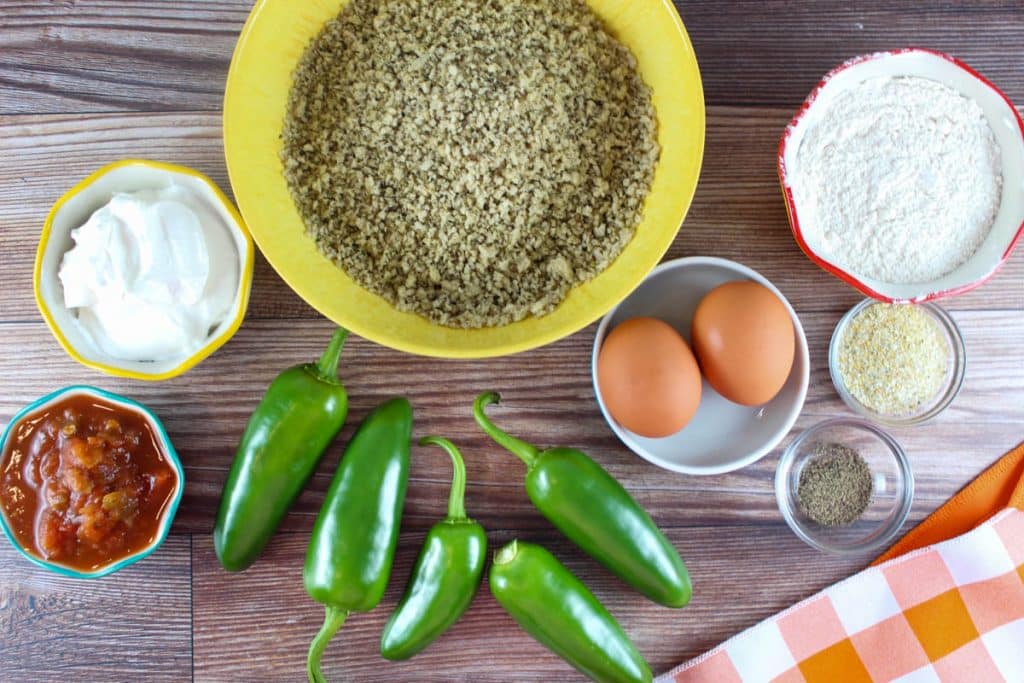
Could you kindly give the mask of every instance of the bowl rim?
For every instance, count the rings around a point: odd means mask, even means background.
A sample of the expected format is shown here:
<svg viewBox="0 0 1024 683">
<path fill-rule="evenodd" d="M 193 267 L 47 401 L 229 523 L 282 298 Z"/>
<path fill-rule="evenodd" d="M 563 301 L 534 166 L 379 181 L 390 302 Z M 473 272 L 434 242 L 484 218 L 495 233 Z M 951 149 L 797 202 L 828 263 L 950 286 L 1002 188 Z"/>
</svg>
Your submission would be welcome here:
<svg viewBox="0 0 1024 683">
<path fill-rule="evenodd" d="M 982 285 L 992 278 L 1006 262 L 1017 244 L 1024 236 L 1024 220 L 1019 226 L 994 266 L 983 276 L 973 281 L 947 289 L 927 292 L 919 296 L 905 298 L 886 295 L 868 285 L 850 271 L 833 263 L 816 253 L 809 245 L 804 237 L 798 216 L 785 156 L 793 130 L 803 119 L 823 88 L 839 73 L 867 62 L 905 54 L 924 54 L 942 59 L 963 71 L 991 90 L 1004 101 L 1016 121 L 1022 140 L 1024 140 L 1024 119 L 1008 97 L 990 81 L 964 62 L 948 54 L 933 49 L 918 47 L 906 47 L 855 56 L 838 65 L 825 74 L 805 99 L 784 129 L 778 145 L 776 169 L 784 198 L 791 231 L 799 247 L 810 260 L 823 269 L 872 299 L 888 303 L 923 303 L 964 293 Z"/>
<path fill-rule="evenodd" d="M 2 506 L 0 506 L 0 527 L 10 543 L 26 559 L 36 565 L 69 578 L 92 579 L 103 577 L 141 560 L 153 553 L 165 540 L 168 535 L 182 498 L 185 486 L 184 468 L 162 422 L 148 407 L 130 398 L 92 386 L 78 384 L 58 389 L 31 402 L 16 413 L 10 420 L 0 436 L 0 460 L 2 457 L 13 429 L 29 416 L 50 404 L 69 395 L 84 394 L 99 398 L 123 407 L 144 417 L 154 430 L 163 454 L 175 473 L 176 479 L 176 489 L 164 511 L 157 536 L 152 543 L 134 553 L 91 572 L 77 570 L 36 556 L 26 550 L 17 540 L 9 526 Z"/>
<path fill-rule="evenodd" d="M 688 127 L 696 131 L 693 159 L 694 178 L 681 190 L 677 185 L 671 188 L 678 205 L 674 228 L 666 228 L 664 234 L 651 241 L 655 248 L 643 259 L 644 267 L 619 274 L 624 283 L 616 288 L 616 293 L 598 306 L 587 306 L 585 311 L 553 324 L 548 319 L 558 308 L 539 318 L 528 316 L 522 320 L 496 327 L 466 329 L 429 324 L 444 331 L 443 338 L 429 340 L 399 332 L 397 325 L 375 325 L 343 308 L 335 308 L 323 305 L 324 296 L 312 291 L 285 262 L 280 250 L 267 250 L 265 232 L 255 227 L 254 238 L 265 258 L 280 278 L 301 298 L 326 318 L 375 343 L 404 352 L 428 357 L 461 359 L 494 358 L 540 348 L 576 333 L 596 321 L 634 290 L 665 255 L 678 235 L 692 206 L 703 164 L 706 141 L 706 104 L 697 56 L 683 21 L 670 0 L 651 0 L 652 6 L 664 9 L 671 23 L 671 30 L 690 59 L 678 69 L 693 81 L 693 103 L 695 115 Z M 282 0 L 257 0 L 243 25 L 230 62 L 223 100 L 222 130 L 228 174 L 243 216 L 257 212 L 246 191 L 238 191 L 253 184 L 244 174 L 241 154 L 233 151 L 243 146 L 241 141 L 245 136 L 235 111 L 242 108 L 243 90 L 240 76 L 246 51 L 252 41 L 256 26 L 271 4 Z M 511 340 L 499 339 L 475 341 L 471 343 L 445 344 L 452 336 L 504 328 L 530 320 L 542 321 L 530 335 Z M 578 284 L 569 291 L 569 296 L 612 268 L 614 260 L 591 280 Z M 648 194 L 643 206 L 644 215 L 637 227 L 646 220 Z M 632 239 L 617 256 L 617 260 L 634 244 Z M 659 124 L 674 114 L 670 111 L 659 117 Z M 379 296 L 352 281 L 355 286 L 375 296 Z M 585 294 L 585 300 L 593 301 L 593 297 Z"/>
<path fill-rule="evenodd" d="M 632 434 L 616 423 L 605 407 L 597 379 L 597 359 L 603 341 L 607 335 L 612 319 L 629 296 L 625 298 L 604 315 L 595 333 L 591 354 L 591 384 L 602 416 L 620 442 L 636 455 L 650 463 L 663 469 L 683 474 L 696 475 L 718 475 L 738 470 L 753 464 L 768 455 L 790 432 L 803 410 L 809 387 L 810 365 L 810 355 L 803 326 L 793 306 L 779 289 L 766 277 L 752 268 L 736 261 L 720 257 L 708 256 L 689 256 L 666 261 L 660 264 L 648 274 L 634 291 L 663 271 L 690 266 L 707 265 L 716 266 L 744 276 L 753 281 L 765 286 L 777 296 L 786 307 L 794 326 L 796 342 L 794 359 L 799 356 L 804 360 L 796 399 L 783 425 L 769 442 L 737 459 L 725 464 L 701 467 L 665 461 L 632 444 L 628 439 Z"/>
<path fill-rule="evenodd" d="M 902 528 L 911 510 L 915 489 L 913 469 L 904 449 L 898 441 L 881 427 L 865 419 L 857 417 L 833 417 L 817 423 L 807 428 L 793 439 L 781 455 L 776 467 L 774 486 L 777 506 L 784 520 L 793 533 L 810 546 L 820 551 L 841 556 L 853 556 L 879 549 L 894 538 Z M 883 532 L 866 543 L 842 546 L 825 543 L 807 533 L 791 511 L 788 478 L 800 446 L 808 439 L 833 426 L 846 426 L 870 433 L 886 445 L 896 462 L 904 483 L 895 514 L 886 526 L 879 527 Z"/>
<path fill-rule="evenodd" d="M 899 416 L 891 416 L 876 412 L 864 405 L 849 392 L 838 368 L 839 345 L 842 335 L 851 321 L 861 312 L 872 305 L 886 303 L 869 297 L 862 300 L 843 315 L 833 330 L 829 343 L 828 356 L 829 373 L 834 388 L 847 407 L 862 418 L 887 427 L 898 427 L 915 426 L 932 420 L 947 409 L 961 392 L 965 378 L 967 363 L 966 347 L 962 332 L 952 316 L 942 307 L 934 302 L 923 302 L 919 304 L 908 304 L 898 303 L 890 305 L 918 306 L 930 316 L 941 329 L 952 350 L 953 369 L 939 393 L 940 399 L 923 411 Z"/>
<path fill-rule="evenodd" d="M 239 212 L 211 178 L 196 170 L 182 165 L 137 158 L 127 158 L 102 166 L 78 182 L 63 194 L 52 206 L 45 220 L 36 251 L 33 273 L 33 292 L 37 307 L 51 333 L 69 356 L 82 365 L 114 376 L 147 381 L 159 381 L 179 376 L 192 368 L 212 354 L 234 336 L 247 314 L 253 277 L 255 254 L 254 242 Z M 221 334 L 207 341 L 200 349 L 185 357 L 174 368 L 161 372 L 150 372 L 113 366 L 91 358 L 71 344 L 53 315 L 42 291 L 42 274 L 43 264 L 54 229 L 54 221 L 67 204 L 75 197 L 89 190 L 98 180 L 114 171 L 132 166 L 142 166 L 166 173 L 190 177 L 199 181 L 209 189 L 211 198 L 219 202 L 232 220 L 226 222 L 228 229 L 240 236 L 245 247 L 243 253 L 239 253 L 239 284 L 232 304 L 238 308 L 229 324 Z"/>
</svg>

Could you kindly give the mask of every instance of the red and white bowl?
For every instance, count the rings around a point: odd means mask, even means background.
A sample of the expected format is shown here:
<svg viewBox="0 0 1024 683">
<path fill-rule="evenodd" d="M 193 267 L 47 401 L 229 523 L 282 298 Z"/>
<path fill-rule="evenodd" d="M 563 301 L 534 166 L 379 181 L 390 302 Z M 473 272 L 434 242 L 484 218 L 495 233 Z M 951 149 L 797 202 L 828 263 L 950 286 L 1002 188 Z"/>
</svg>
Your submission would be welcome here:
<svg viewBox="0 0 1024 683">
<path fill-rule="evenodd" d="M 907 48 L 855 57 L 830 71 L 808 96 L 783 133 L 778 150 L 778 172 L 794 238 L 808 257 L 821 267 L 872 298 L 892 303 L 919 303 L 968 291 L 989 279 L 1008 258 L 1014 246 L 1024 233 L 1024 122 L 1012 104 L 1000 90 L 964 63 L 946 54 L 919 48 Z M 1003 180 L 1001 203 L 990 232 L 973 256 L 950 273 L 930 282 L 905 284 L 883 282 L 839 265 L 818 252 L 808 243 L 801 225 L 801 207 L 795 202 L 791 182 L 798 152 L 806 130 L 840 93 L 868 79 L 895 76 L 915 76 L 940 82 L 977 102 L 989 122 L 1001 151 Z"/>
</svg>

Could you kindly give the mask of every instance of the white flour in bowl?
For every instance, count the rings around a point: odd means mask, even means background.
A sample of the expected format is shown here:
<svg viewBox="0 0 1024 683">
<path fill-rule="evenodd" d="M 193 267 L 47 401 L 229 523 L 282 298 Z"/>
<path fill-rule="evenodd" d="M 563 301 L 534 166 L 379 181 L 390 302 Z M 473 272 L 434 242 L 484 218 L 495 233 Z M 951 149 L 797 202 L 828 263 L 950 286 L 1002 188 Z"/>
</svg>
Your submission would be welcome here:
<svg viewBox="0 0 1024 683">
<path fill-rule="evenodd" d="M 791 184 L 803 234 L 810 247 L 826 259 L 856 274 L 889 283 L 919 283 L 939 279 L 969 259 L 988 235 L 1000 204 L 1002 179 L 1000 149 L 979 104 L 943 84 L 919 77 L 871 78 L 839 95 L 806 132 L 799 149 Z"/>
</svg>

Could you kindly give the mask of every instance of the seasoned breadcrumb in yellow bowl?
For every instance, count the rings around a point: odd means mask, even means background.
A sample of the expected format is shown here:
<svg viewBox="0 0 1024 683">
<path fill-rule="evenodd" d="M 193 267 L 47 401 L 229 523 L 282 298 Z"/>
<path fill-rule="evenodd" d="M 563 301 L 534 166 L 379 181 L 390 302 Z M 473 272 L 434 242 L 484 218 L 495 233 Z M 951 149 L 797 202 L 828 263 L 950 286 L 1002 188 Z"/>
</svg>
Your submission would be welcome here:
<svg viewBox="0 0 1024 683">
<path fill-rule="evenodd" d="M 701 167 L 705 127 L 703 94 L 696 58 L 680 18 L 669 0 L 590 0 L 586 4 L 601 21 L 606 32 L 629 49 L 636 61 L 636 70 L 650 91 L 660 152 L 634 235 L 609 265 L 592 278 L 574 287 L 552 311 L 504 324 L 478 328 L 449 326 L 397 306 L 365 286 L 366 270 L 353 274 L 365 280 L 362 285 L 317 248 L 318 228 L 309 229 L 289 183 L 285 166 L 285 120 L 294 113 L 290 99 L 295 71 L 308 46 L 348 3 L 344 0 L 309 0 L 300 4 L 285 0 L 258 0 L 245 26 L 235 50 L 228 78 L 224 104 L 225 155 L 236 200 L 258 246 L 276 271 L 303 299 L 328 318 L 362 336 L 388 347 L 423 355 L 458 358 L 499 356 L 538 347 L 573 333 L 596 320 L 629 294 L 661 259 L 677 233 L 692 200 Z"/>
</svg>

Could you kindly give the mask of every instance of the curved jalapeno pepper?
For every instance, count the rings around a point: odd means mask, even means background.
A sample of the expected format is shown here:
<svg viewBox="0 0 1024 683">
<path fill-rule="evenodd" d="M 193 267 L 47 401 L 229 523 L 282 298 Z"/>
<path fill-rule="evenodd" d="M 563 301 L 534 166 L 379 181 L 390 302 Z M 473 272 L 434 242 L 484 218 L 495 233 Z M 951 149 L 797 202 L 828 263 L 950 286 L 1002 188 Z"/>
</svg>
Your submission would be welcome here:
<svg viewBox="0 0 1024 683">
<path fill-rule="evenodd" d="M 464 462 L 457 448 L 447 439 L 430 436 L 421 439 L 420 446 L 435 445 L 445 449 L 451 458 L 454 472 L 446 517 L 429 530 L 419 554 L 404 597 L 385 626 L 381 640 L 381 655 L 390 660 L 406 659 L 423 650 L 459 619 L 469 606 L 479 586 L 485 560 L 487 541 L 483 526 L 465 516 L 464 498 L 466 478 Z"/>
<path fill-rule="evenodd" d="M 692 590 L 687 570 L 678 553 L 648 515 L 621 485 L 596 462 L 577 449 L 553 448 L 542 451 L 498 429 L 485 415 L 484 406 L 500 401 L 499 393 L 489 392 L 476 397 L 473 415 L 482 429 L 499 444 L 517 456 L 527 465 L 526 486 L 528 496 L 541 513 L 578 546 L 636 589 L 654 601 L 669 607 L 682 607 L 689 602 Z"/>
<path fill-rule="evenodd" d="M 214 530 L 215 551 L 223 567 L 229 571 L 239 571 L 248 567 L 260 554 L 316 467 L 325 450 L 344 423 L 348 406 L 347 393 L 337 375 L 339 357 L 347 334 L 346 330 L 338 328 L 318 363 L 294 366 L 284 371 L 273 380 L 247 424 L 222 493 Z"/>
<path fill-rule="evenodd" d="M 495 598 L 525 631 L 587 676 L 600 682 L 647 683 L 653 679 L 650 668 L 615 619 L 580 580 L 543 547 L 514 540 L 502 548 L 495 556 L 489 577 L 490 588 Z"/>
<path fill-rule="evenodd" d="M 406 398 L 396 398 L 383 403 L 367 416 L 350 441 L 333 478 L 314 526 L 303 572 L 305 589 L 313 599 L 325 605 L 325 622 L 310 646 L 307 663 L 309 681 L 319 683 L 325 680 L 320 672 L 320 659 L 329 641 L 343 624 L 349 613 L 370 611 L 379 603 L 386 589 L 397 541 L 409 472 L 412 407 Z"/>
</svg>

